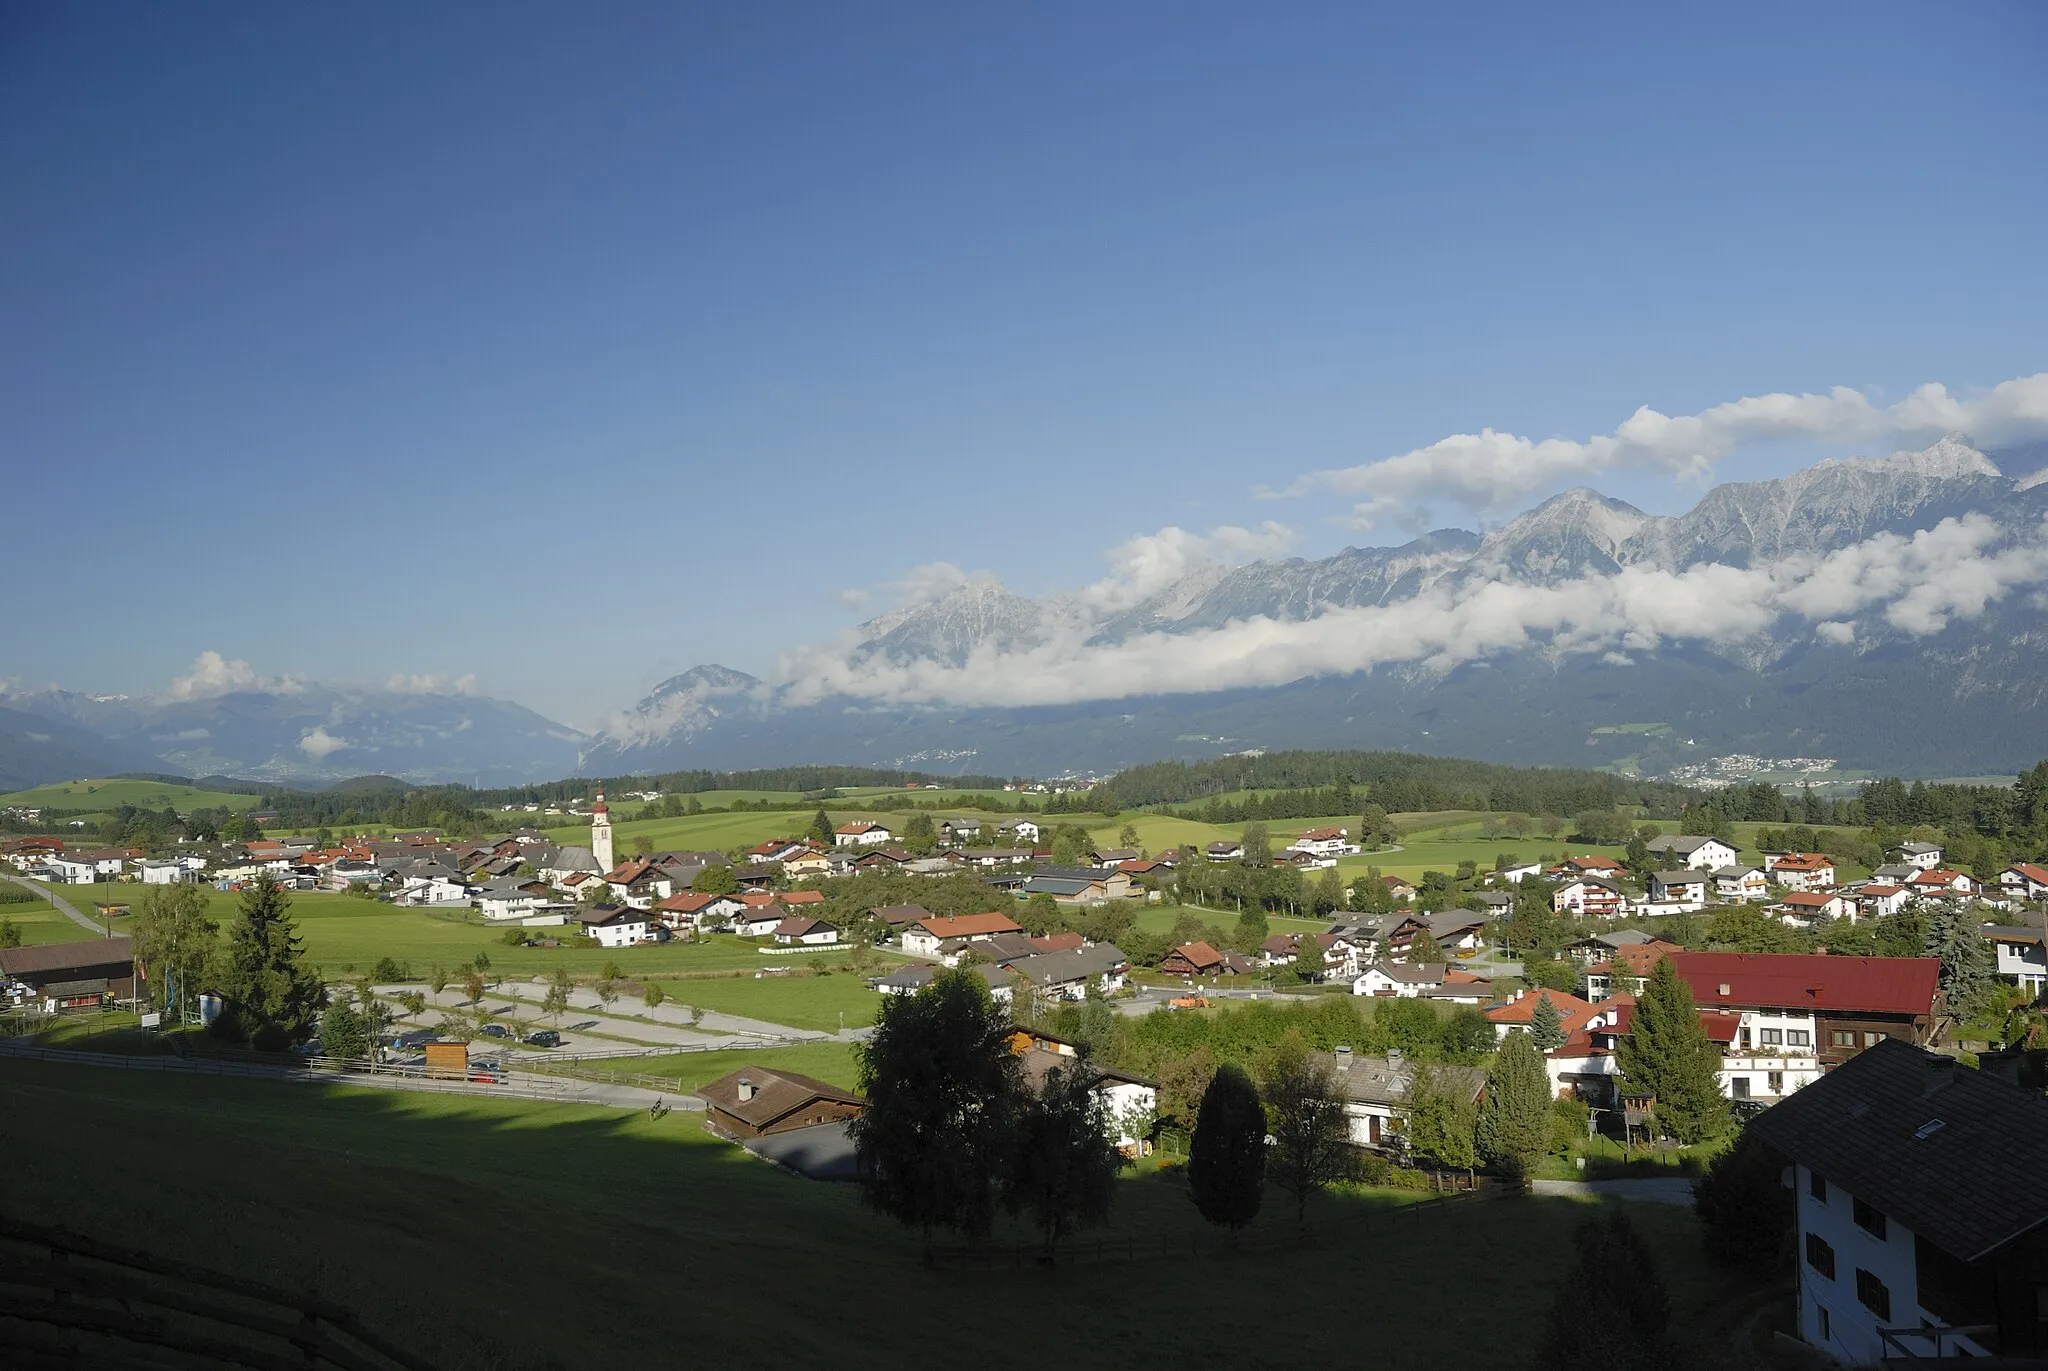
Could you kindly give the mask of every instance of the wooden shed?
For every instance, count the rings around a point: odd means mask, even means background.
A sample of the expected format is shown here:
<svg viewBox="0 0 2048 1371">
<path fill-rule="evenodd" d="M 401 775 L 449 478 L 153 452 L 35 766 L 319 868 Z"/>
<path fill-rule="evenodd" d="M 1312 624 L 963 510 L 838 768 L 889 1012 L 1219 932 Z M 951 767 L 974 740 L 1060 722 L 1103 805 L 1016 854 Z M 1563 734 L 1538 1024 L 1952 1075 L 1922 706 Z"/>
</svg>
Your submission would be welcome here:
<svg viewBox="0 0 2048 1371">
<path fill-rule="evenodd" d="M 468 1072 L 468 1045 L 461 1042 L 435 1042 L 424 1045 L 426 1069 L 430 1077 L 446 1079 L 466 1079 Z"/>
</svg>

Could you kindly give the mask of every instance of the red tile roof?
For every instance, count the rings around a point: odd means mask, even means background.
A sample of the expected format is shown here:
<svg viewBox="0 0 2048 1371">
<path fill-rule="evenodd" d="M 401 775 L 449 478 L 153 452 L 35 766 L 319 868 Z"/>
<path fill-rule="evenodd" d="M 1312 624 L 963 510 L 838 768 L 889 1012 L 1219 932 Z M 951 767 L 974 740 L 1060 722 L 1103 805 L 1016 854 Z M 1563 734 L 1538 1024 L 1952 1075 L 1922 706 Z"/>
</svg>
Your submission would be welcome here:
<svg viewBox="0 0 2048 1371">
<path fill-rule="evenodd" d="M 1773 870 L 1788 870 L 1798 872 L 1814 872 L 1832 868 L 1834 864 L 1831 858 L 1821 854 L 1805 853 L 1782 854 L 1774 864 Z"/>
<path fill-rule="evenodd" d="M 824 892 L 813 890 L 795 890 L 781 893 L 780 900 L 786 906 L 822 903 L 825 899 Z"/>
<path fill-rule="evenodd" d="M 1675 969 L 1687 981 L 1697 1004 L 1794 1008 L 1913 1015 L 1929 1014 L 1938 991 L 1940 960 L 1932 958 L 1894 958 L 1791 954 L 1683 952 L 1671 956 Z"/>
<path fill-rule="evenodd" d="M 922 919 L 916 926 L 942 939 L 983 936 L 1022 931 L 1021 927 L 1008 916 L 997 912 L 954 917 L 938 917 Z"/>
<path fill-rule="evenodd" d="M 1048 952 L 1079 949 L 1086 946 L 1086 938 L 1078 932 L 1066 931 L 1028 939 L 1033 946 L 1043 952 Z"/>
<path fill-rule="evenodd" d="M 2048 884 L 2048 869 L 2032 863 L 2018 862 L 2010 865 L 2007 870 L 2021 874 L 2030 881 L 2042 884 Z"/>
<path fill-rule="evenodd" d="M 1584 1026 L 1601 1008 L 1568 992 L 1536 988 L 1521 992 L 1516 999 L 1488 1008 L 1483 1012 L 1493 1023 L 1519 1026 L 1531 1024 L 1540 998 L 1547 996 L 1560 1015 L 1560 1024 L 1567 1033 Z"/>
</svg>

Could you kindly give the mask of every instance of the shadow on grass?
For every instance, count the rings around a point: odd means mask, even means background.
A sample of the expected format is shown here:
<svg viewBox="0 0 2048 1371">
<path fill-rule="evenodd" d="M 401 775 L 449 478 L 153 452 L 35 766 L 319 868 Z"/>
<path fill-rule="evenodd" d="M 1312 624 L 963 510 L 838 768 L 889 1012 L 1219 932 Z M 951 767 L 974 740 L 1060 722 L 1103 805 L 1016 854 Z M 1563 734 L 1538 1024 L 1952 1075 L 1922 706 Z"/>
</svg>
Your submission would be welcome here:
<svg viewBox="0 0 2048 1371">
<path fill-rule="evenodd" d="M 1519 1364 L 1549 1303 L 1584 1202 L 1534 1199 L 1490 1203 L 1397 1225 L 1384 1222 L 1385 1195 L 1328 1196 L 1311 1207 L 1312 1222 L 1358 1220 L 1356 1233 L 1306 1249 L 1017 1272 L 927 1271 L 917 1238 L 866 1210 L 855 1187 L 799 1181 L 703 1133 L 699 1116 L 329 1086 L 181 1076 L 0 1059 L 0 1211 L 328 1298 L 442 1367 L 887 1366 L 930 1361 L 932 1340 L 951 1312 L 1016 1308 L 1019 1297 L 1057 1317 L 1000 1319 L 972 1339 L 974 1358 L 988 1366 L 1349 1363 L 1358 1353 L 1351 1319 L 1290 1320 L 1284 1358 L 1260 1309 L 1297 1308 L 1314 1293 L 1422 1288 L 1456 1297 L 1374 1303 L 1376 1365 L 1441 1365 L 1445 1336 L 1487 1364 Z M 1105 1240 L 1205 1231 L 1177 1181 L 1141 1175 L 1123 1185 Z M 1681 1312 L 1703 1308 L 1719 1289 L 1700 1261 L 1689 1213 L 1642 1208 L 1639 1225 L 1660 1254 Z M 1451 1328 L 1437 1315 L 1447 1307 L 1486 1308 L 1488 1317 Z M 1259 1223 L 1292 1224 L 1292 1206 L 1274 1193 Z M 1006 1224 L 997 1241 L 1029 1240 L 1021 1226 Z"/>
</svg>

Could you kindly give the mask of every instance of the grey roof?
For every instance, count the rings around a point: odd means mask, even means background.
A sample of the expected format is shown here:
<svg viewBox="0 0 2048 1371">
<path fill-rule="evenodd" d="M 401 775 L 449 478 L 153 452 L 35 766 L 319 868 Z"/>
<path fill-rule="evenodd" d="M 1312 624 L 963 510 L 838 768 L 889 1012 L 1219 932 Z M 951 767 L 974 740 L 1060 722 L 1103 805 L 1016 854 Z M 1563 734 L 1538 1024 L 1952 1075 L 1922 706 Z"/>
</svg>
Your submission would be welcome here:
<svg viewBox="0 0 2048 1371">
<path fill-rule="evenodd" d="M 1652 880 L 1659 884 L 1667 885 L 1690 884 L 1702 884 L 1712 877 L 1710 873 L 1689 869 L 1685 870 L 1660 871 L 1652 873 Z"/>
<path fill-rule="evenodd" d="M 1100 868 L 1084 866 L 1064 866 L 1049 864 L 1043 864 L 1035 867 L 1032 874 L 1037 876 L 1094 881 L 1100 881 L 1112 878 L 1118 873 Z"/>
<path fill-rule="evenodd" d="M 1318 1060 L 1331 1069 L 1335 1090 L 1346 1099 L 1360 1103 L 1393 1106 L 1404 1098 L 1413 1079 L 1415 1062 L 1354 1054 L 1318 1053 Z M 1436 1067 L 1451 1080 L 1468 1086 L 1475 1098 L 1484 1085 L 1486 1073 L 1478 1068 L 1457 1066 Z"/>
<path fill-rule="evenodd" d="M 1872 872 L 1873 879 L 1902 881 L 1909 879 L 1920 871 L 1919 867 L 1909 864 L 1888 864 L 1877 868 Z"/>
<path fill-rule="evenodd" d="M 868 983 L 876 989 L 901 989 L 912 991 L 923 989 L 943 968 L 930 963 L 919 962 L 904 966 L 887 976 L 873 979 Z M 1002 987 L 1008 983 L 1009 976 L 1007 970 L 985 963 L 975 963 L 966 968 L 994 988 Z"/>
<path fill-rule="evenodd" d="M 1805 1164 L 1962 1261 L 1974 1261 L 2048 1220 L 2048 1099 L 1896 1039 L 1885 1039 L 1758 1116 L 1747 1127 L 1773 1148 Z"/>
<path fill-rule="evenodd" d="M 1100 943 L 1080 948 L 1039 954 L 1009 963 L 1008 970 L 1026 977 L 1038 986 L 1057 985 L 1085 978 L 1091 979 L 1129 966 L 1129 958 L 1112 943 Z"/>
<path fill-rule="evenodd" d="M 1408 964 L 1380 963 L 1371 968 L 1390 979 L 1407 984 L 1436 984 L 1441 983 L 1448 968 L 1446 963 Z"/>
<path fill-rule="evenodd" d="M 1910 854 L 1938 853 L 1943 851 L 1942 845 L 1919 842 L 1907 842 L 1901 844 L 1897 850 Z"/>
<path fill-rule="evenodd" d="M 1089 879 L 1040 876 L 1035 876 L 1026 881 L 1024 888 L 1028 894 L 1077 895 L 1084 893 L 1097 882 Z"/>
<path fill-rule="evenodd" d="M 1980 935 L 1987 940 L 2018 942 L 2044 943 L 2044 934 L 2043 929 L 2017 926 L 2006 926 L 1986 924 L 1980 927 Z"/>
<path fill-rule="evenodd" d="M 1646 846 L 1650 852 L 1669 852 L 1688 855 L 1709 843 L 1719 841 L 1710 835 L 1664 835 L 1647 841 Z"/>
<path fill-rule="evenodd" d="M 1742 864 L 1716 868 L 1707 874 L 1717 879 L 1738 879 L 1749 874 L 1764 874 L 1761 868 L 1751 864 Z"/>
<path fill-rule="evenodd" d="M 604 875 L 604 870 L 597 861 L 591 848 L 580 846 L 563 846 L 555 851 L 545 865 L 551 870 L 562 872 L 580 872 Z"/>
</svg>

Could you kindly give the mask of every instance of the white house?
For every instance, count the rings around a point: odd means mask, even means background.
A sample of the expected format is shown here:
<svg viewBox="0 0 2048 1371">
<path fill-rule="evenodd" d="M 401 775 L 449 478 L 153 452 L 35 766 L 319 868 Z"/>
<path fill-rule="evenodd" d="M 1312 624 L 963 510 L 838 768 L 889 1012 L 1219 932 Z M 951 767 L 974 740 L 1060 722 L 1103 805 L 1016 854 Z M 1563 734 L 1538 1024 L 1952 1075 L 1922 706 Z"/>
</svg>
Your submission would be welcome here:
<svg viewBox="0 0 2048 1371">
<path fill-rule="evenodd" d="M 1935 869 L 1943 863 L 1944 851 L 1942 845 L 1920 842 L 1907 842 L 1894 850 L 1902 863 L 1926 870 Z"/>
<path fill-rule="evenodd" d="M 2003 1356 L 2020 1365 L 2048 1355 L 2048 1319 L 2041 1318 L 2042 1259 L 2021 1247 L 2003 1260 L 2008 1245 L 2048 1223 L 2048 1186 L 2041 1183 L 2038 1139 L 2048 1135 L 2048 1099 L 1899 1040 L 1884 1039 L 1750 1122 L 1747 1128 L 1772 1150 L 1792 1160 L 1799 1276 L 1798 1336 L 1837 1362 L 1871 1366 L 1918 1358 Z"/>
<path fill-rule="evenodd" d="M 1981 931 L 1983 937 L 1994 944 L 1997 974 L 2009 983 L 2039 994 L 2048 988 L 2048 935 L 2038 928 L 1986 925 Z"/>
<path fill-rule="evenodd" d="M 1401 1149 L 1406 1094 L 1412 1081 L 1413 1068 L 1396 1049 L 1383 1058 L 1354 1054 L 1350 1048 L 1341 1046 L 1321 1059 L 1330 1069 L 1330 1079 L 1343 1104 L 1349 1140 L 1355 1147 L 1394 1151 Z M 1459 1089 L 1468 1089 L 1475 1100 L 1485 1084 L 1484 1072 L 1472 1067 L 1445 1066 L 1437 1069 Z"/>
<path fill-rule="evenodd" d="M 1518 884 L 1527 879 L 1540 876 L 1542 872 L 1542 863 L 1530 862 L 1508 866 L 1492 874 L 1497 880 L 1510 884 Z"/>
<path fill-rule="evenodd" d="M 1446 965 L 1442 964 L 1374 964 L 1352 980 L 1353 995 L 1387 998 L 1416 998 L 1445 984 Z"/>
<path fill-rule="evenodd" d="M 1044 1081 L 1052 1070 L 1086 1070 L 1096 1079 L 1090 1093 L 1100 1102 L 1106 1135 L 1119 1150 L 1135 1153 L 1144 1149 L 1157 1104 L 1157 1084 L 1137 1075 L 1083 1061 L 1075 1044 L 1037 1030 L 1019 1029 L 1015 1042 L 1029 1041 L 1017 1057 L 1023 1080 L 1035 1091 L 1043 1088 Z"/>
<path fill-rule="evenodd" d="M 2036 864 L 2022 862 L 2010 865 L 2000 874 L 1999 884 L 2004 893 L 2024 900 L 2040 900 L 2048 897 L 2048 869 Z"/>
<path fill-rule="evenodd" d="M 1771 879 L 1784 889 L 1794 891 L 1813 891 L 1826 889 L 1836 885 L 1836 868 L 1831 859 L 1821 853 L 1766 853 L 1766 869 Z"/>
<path fill-rule="evenodd" d="M 70 884 L 95 884 L 99 878 L 98 866 L 92 861 L 58 854 L 46 858 L 44 866 L 54 873 L 57 880 Z"/>
<path fill-rule="evenodd" d="M 1004 821 L 996 828 L 999 837 L 1035 844 L 1039 841 L 1041 831 L 1039 825 L 1029 820 Z"/>
<path fill-rule="evenodd" d="M 1789 893 L 1767 911 L 1776 915 L 1782 922 L 1807 927 L 1837 919 L 1855 920 L 1860 912 L 1857 905 L 1842 895 L 1821 891 Z"/>
<path fill-rule="evenodd" d="M 586 933 L 603 947 L 618 948 L 656 941 L 663 935 L 659 921 L 648 911 L 625 907 L 615 908 L 598 906 L 578 912 L 576 917 Z"/>
<path fill-rule="evenodd" d="M 835 829 L 834 838 L 835 845 L 842 848 L 880 845 L 892 842 L 894 834 L 885 825 L 872 821 L 860 820 L 841 825 Z"/>
<path fill-rule="evenodd" d="M 542 902 L 537 896 L 520 888 L 517 882 L 508 878 L 480 888 L 476 896 L 479 909 L 486 921 L 499 922 L 519 920 L 533 913 Z"/>
<path fill-rule="evenodd" d="M 971 940 L 1024 931 L 1017 923 L 1006 915 L 991 913 L 954 917 L 934 916 L 918 920 L 904 928 L 900 936 L 901 947 L 907 954 L 928 957 L 942 957 L 942 944 L 957 939 Z"/>
<path fill-rule="evenodd" d="M 1908 887 L 1914 894 L 1940 897 L 1950 894 L 1973 894 L 1979 889 L 1979 883 L 1966 873 L 1938 867 L 1922 870 L 1909 880 Z"/>
<path fill-rule="evenodd" d="M 1361 850 L 1358 845 L 1349 841 L 1348 830 L 1340 827 L 1324 827 L 1305 831 L 1287 846 L 1287 851 L 1304 853 L 1318 858 L 1334 858 L 1358 854 Z"/>
<path fill-rule="evenodd" d="M 1911 897 L 1911 892 L 1902 886 L 1873 882 L 1855 888 L 1852 896 L 1864 917 L 1881 917 L 1895 914 L 1905 907 Z"/>
<path fill-rule="evenodd" d="M 1715 869 L 1711 873 L 1714 883 L 1715 898 L 1723 902 L 1759 902 L 1768 900 L 1771 894 L 1767 875 L 1759 868 L 1747 865 L 1737 866 L 1732 865 Z"/>
<path fill-rule="evenodd" d="M 791 915 L 781 920 L 771 932 L 777 945 L 794 946 L 821 946 L 837 944 L 841 931 L 835 926 L 805 915 Z"/>
<path fill-rule="evenodd" d="M 1244 855 L 1244 847 L 1242 841 L 1232 840 L 1219 840 L 1205 844 L 1204 855 L 1209 861 L 1240 861 Z"/>
<path fill-rule="evenodd" d="M 1674 912 L 1697 911 L 1706 905 L 1712 878 L 1707 874 L 1689 868 L 1681 871 L 1660 871 L 1652 874 L 1648 883 L 1649 898 L 1653 903 L 1674 905 Z"/>
<path fill-rule="evenodd" d="M 142 883 L 146 885 L 172 885 L 190 882 L 196 879 L 195 873 L 180 861 L 143 861 L 138 868 Z"/>
<path fill-rule="evenodd" d="M 1578 917 L 1611 917 L 1627 914 L 1628 904 L 1625 894 L 1615 882 L 1601 877 L 1582 876 L 1565 880 L 1552 891 L 1553 911 L 1561 913 L 1568 911 Z"/>
<path fill-rule="evenodd" d="M 1103 995 L 1112 995 L 1124 987 L 1130 969 L 1128 957 L 1112 943 L 1098 943 L 1048 952 L 1009 962 L 1007 970 L 1027 980 L 1041 999 L 1080 1001 L 1092 990 Z"/>
<path fill-rule="evenodd" d="M 789 917 L 788 912 L 778 904 L 744 906 L 730 917 L 732 932 L 741 937 L 758 938 L 771 936 L 782 922 Z"/>
<path fill-rule="evenodd" d="M 1647 846 L 1651 855 L 1671 858 L 1691 869 L 1709 871 L 1736 864 L 1739 854 L 1733 846 L 1714 837 L 1697 835 L 1663 835 L 1648 841 Z"/>
</svg>

